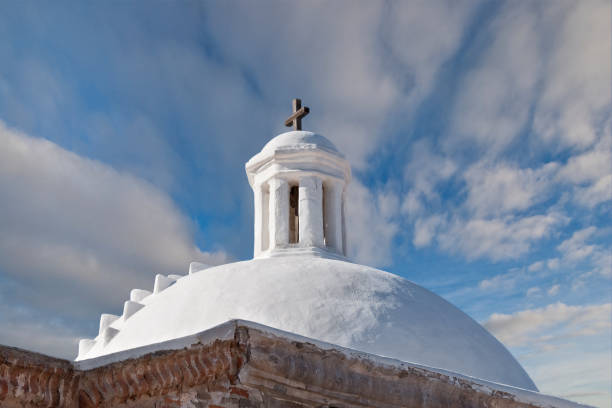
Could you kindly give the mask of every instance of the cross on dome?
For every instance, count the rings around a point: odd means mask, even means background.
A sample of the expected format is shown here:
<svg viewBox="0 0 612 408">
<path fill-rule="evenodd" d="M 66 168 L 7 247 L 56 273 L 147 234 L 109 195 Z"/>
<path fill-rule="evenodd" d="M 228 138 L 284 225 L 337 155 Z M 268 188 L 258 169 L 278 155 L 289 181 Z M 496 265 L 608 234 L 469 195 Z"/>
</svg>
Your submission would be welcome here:
<svg viewBox="0 0 612 408">
<path fill-rule="evenodd" d="M 302 118 L 309 114 L 309 107 L 301 107 L 301 99 L 297 98 L 293 100 L 293 113 L 290 117 L 285 120 L 285 126 L 289 127 L 293 126 L 294 130 L 302 130 L 302 124 L 301 122 Z"/>
</svg>

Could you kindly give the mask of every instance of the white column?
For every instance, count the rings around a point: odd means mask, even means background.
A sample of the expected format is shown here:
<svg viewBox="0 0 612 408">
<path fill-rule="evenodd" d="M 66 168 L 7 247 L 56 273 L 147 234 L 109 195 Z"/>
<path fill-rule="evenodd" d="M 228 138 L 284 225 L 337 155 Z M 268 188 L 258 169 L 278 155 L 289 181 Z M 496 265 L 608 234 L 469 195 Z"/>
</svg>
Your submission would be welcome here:
<svg viewBox="0 0 612 408">
<path fill-rule="evenodd" d="M 269 234 L 269 243 L 271 249 L 288 245 L 289 233 L 288 229 L 289 215 L 289 190 L 287 181 L 279 178 L 274 178 L 269 181 Z"/>
<path fill-rule="evenodd" d="M 269 235 L 270 237 L 269 228 L 269 217 L 270 213 L 269 206 L 269 190 L 267 183 L 261 186 L 262 198 L 261 207 L 262 221 L 261 242 L 261 253 L 269 249 Z"/>
<path fill-rule="evenodd" d="M 342 183 L 338 181 L 334 181 L 325 185 L 325 205 L 324 209 L 325 231 L 326 244 L 328 248 L 342 254 L 344 253 L 343 246 L 342 219 L 342 194 L 343 188 Z"/>
<path fill-rule="evenodd" d="M 346 228 L 346 191 L 344 188 L 341 195 L 341 214 L 342 236 L 342 252 L 344 256 L 348 256 L 348 240 Z"/>
<path fill-rule="evenodd" d="M 262 232 L 263 228 L 262 205 L 263 197 L 261 184 L 256 184 L 253 186 L 254 196 L 254 257 L 258 256 L 262 250 Z"/>
<path fill-rule="evenodd" d="M 323 219 L 322 196 L 322 184 L 321 179 L 313 176 L 302 177 L 299 186 L 299 205 L 298 209 L 299 215 L 299 242 L 301 246 L 314 246 L 323 247 Z"/>
</svg>

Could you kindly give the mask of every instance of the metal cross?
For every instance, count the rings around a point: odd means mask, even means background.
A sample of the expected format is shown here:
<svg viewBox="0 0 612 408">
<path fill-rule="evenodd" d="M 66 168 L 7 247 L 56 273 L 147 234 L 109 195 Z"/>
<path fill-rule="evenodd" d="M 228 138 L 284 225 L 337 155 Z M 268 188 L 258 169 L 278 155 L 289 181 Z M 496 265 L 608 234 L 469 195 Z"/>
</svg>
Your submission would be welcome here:
<svg viewBox="0 0 612 408">
<path fill-rule="evenodd" d="M 307 115 L 310 111 L 308 107 L 301 107 L 301 99 L 293 99 L 293 113 L 285 122 L 285 126 L 289 127 L 293 126 L 295 130 L 302 130 L 302 118 Z"/>
</svg>

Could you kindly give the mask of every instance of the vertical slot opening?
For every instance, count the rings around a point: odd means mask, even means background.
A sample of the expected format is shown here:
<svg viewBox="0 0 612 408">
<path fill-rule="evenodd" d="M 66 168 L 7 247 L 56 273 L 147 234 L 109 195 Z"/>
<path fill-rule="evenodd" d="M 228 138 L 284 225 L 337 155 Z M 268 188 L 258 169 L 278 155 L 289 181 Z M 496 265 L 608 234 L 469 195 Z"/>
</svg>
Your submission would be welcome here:
<svg viewBox="0 0 612 408">
<path fill-rule="evenodd" d="M 270 192 L 267 185 L 262 187 L 262 195 L 261 216 L 262 220 L 261 237 L 261 250 L 264 251 L 269 249 L 269 216 L 270 208 L 269 210 Z"/>
<path fill-rule="evenodd" d="M 299 242 L 299 211 L 298 207 L 299 199 L 299 188 L 296 184 L 290 187 L 289 204 L 289 244 L 295 244 Z"/>
<path fill-rule="evenodd" d="M 327 203 L 326 196 L 326 190 L 327 190 L 325 185 L 323 182 L 322 187 L 322 210 L 323 232 L 323 240 L 324 246 L 328 245 L 327 241 L 329 240 L 327 238 L 328 234 L 328 215 L 327 217 L 328 210 L 326 207 Z"/>
</svg>

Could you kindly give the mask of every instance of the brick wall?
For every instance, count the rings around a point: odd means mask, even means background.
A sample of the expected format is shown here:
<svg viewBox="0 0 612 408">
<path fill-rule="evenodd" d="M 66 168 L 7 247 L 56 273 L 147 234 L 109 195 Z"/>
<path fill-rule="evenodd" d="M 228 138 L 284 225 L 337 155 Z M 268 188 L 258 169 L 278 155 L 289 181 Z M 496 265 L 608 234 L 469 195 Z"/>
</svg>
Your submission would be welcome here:
<svg viewBox="0 0 612 408">
<path fill-rule="evenodd" d="M 402 368 L 381 364 L 367 358 L 351 357 L 337 350 L 324 350 L 310 343 L 294 341 L 246 326 L 237 326 L 231 340 L 218 340 L 211 344 L 195 344 L 185 349 L 162 351 L 80 372 L 69 362 L 14 348 L 0 346 L 0 407 L 23 407 L 257 407 L 389 407 L 433 408 L 452 407 L 522 408 L 534 406 L 519 402 L 509 393 L 487 390 L 470 381 L 414 367 Z"/>
</svg>

